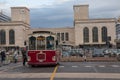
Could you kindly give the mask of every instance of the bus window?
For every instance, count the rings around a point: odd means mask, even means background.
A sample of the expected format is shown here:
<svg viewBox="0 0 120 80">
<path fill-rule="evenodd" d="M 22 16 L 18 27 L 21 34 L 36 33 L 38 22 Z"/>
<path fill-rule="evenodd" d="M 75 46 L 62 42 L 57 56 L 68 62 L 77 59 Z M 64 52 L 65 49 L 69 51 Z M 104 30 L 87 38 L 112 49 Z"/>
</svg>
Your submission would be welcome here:
<svg viewBox="0 0 120 80">
<path fill-rule="evenodd" d="M 37 50 L 45 50 L 45 37 L 43 36 L 38 36 L 37 39 Z"/>
<path fill-rule="evenodd" d="M 50 36 L 49 35 L 46 39 L 47 49 L 52 50 L 54 49 L 54 37 Z"/>
<path fill-rule="evenodd" d="M 29 49 L 31 50 L 35 50 L 36 49 L 35 46 L 36 42 L 36 38 L 32 36 L 29 38 Z"/>
</svg>

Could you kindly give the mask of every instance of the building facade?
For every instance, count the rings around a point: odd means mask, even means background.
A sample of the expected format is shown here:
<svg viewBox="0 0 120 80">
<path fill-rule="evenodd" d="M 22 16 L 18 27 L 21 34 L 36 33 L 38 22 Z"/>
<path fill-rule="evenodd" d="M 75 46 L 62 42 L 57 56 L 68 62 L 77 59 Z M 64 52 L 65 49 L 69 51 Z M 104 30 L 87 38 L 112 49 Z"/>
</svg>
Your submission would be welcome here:
<svg viewBox="0 0 120 80">
<path fill-rule="evenodd" d="M 88 46 L 89 48 L 89 46 L 93 47 L 91 46 L 96 47 L 106 47 L 106 43 L 108 42 L 111 47 L 115 47 L 116 45 L 115 41 L 114 41 L 116 38 L 116 26 L 115 28 L 116 23 L 116 19 L 114 18 L 109 18 L 93 19 L 89 19 L 88 8 L 90 6 L 86 5 L 75 5 L 74 8 L 74 16 L 75 32 L 75 45 Z M 80 17 L 81 16 L 83 17 Z"/>
<path fill-rule="evenodd" d="M 116 25 L 116 40 L 115 40 L 117 48 L 120 48 L 120 16 L 117 20 Z"/>
<path fill-rule="evenodd" d="M 72 28 L 68 27 L 62 28 L 34 28 L 30 27 L 30 22 L 29 11 L 30 10 L 25 7 L 12 7 L 11 10 L 11 21 L 9 22 L 0 22 L 0 46 L 3 47 L 25 47 L 24 43 L 27 42 L 28 42 L 28 35 L 38 31 L 50 31 L 56 33 L 59 44 L 60 45 L 67 45 L 83 47 L 106 47 L 106 45 L 108 42 L 110 46 L 111 44 L 111 47 L 115 47 L 116 45 L 115 41 L 116 37 L 116 22 L 115 18 L 109 18 L 93 19 L 89 19 L 89 5 L 75 5 L 73 9 L 74 9 L 74 25 Z"/>
<path fill-rule="evenodd" d="M 30 21 L 28 15 L 29 17 L 29 9 L 28 9 L 25 7 L 12 7 L 11 10 L 11 21 L 7 22 L 8 21 L 4 22 L 0 22 L 0 47 L 11 48 L 19 47 L 23 47 L 25 46 L 24 44 L 25 39 L 26 41 L 27 34 L 27 30 L 31 29 L 30 28 L 29 21 Z"/>
</svg>

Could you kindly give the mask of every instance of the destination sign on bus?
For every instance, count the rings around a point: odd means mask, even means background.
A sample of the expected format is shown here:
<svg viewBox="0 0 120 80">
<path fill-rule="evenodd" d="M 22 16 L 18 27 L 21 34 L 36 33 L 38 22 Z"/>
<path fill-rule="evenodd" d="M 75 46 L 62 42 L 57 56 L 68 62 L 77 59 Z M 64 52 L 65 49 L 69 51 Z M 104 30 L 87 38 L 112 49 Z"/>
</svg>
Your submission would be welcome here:
<svg viewBox="0 0 120 80">
<path fill-rule="evenodd" d="M 38 37 L 37 40 L 45 40 L 45 37 Z"/>
</svg>

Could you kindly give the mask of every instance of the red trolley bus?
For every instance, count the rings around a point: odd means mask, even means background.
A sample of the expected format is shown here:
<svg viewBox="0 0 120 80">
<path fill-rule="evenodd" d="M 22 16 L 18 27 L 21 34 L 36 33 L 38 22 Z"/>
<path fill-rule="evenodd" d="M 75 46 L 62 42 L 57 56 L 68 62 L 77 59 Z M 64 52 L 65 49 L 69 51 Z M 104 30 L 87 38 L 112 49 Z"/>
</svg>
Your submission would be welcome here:
<svg viewBox="0 0 120 80">
<path fill-rule="evenodd" d="M 54 65 L 59 63 L 60 55 L 60 51 L 56 49 L 56 35 L 53 33 L 49 31 L 36 31 L 38 32 L 33 32 L 33 34 L 29 35 L 29 41 L 27 56 L 28 54 L 28 65 L 32 65 L 30 66 L 37 65 Z"/>
</svg>

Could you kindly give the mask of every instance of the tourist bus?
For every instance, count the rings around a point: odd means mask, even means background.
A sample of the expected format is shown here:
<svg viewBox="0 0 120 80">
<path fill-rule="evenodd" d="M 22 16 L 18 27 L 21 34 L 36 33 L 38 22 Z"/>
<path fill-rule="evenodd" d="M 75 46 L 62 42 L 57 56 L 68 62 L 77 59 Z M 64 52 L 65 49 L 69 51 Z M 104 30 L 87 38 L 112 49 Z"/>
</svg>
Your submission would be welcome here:
<svg viewBox="0 0 120 80">
<path fill-rule="evenodd" d="M 28 65 L 34 66 L 35 65 L 54 65 L 59 63 L 60 55 L 61 55 L 60 50 L 55 47 L 57 47 L 56 43 L 57 41 L 56 34 L 53 33 L 49 31 L 36 31 L 29 35 L 28 40 L 28 49 L 27 53 L 28 57 Z"/>
</svg>

